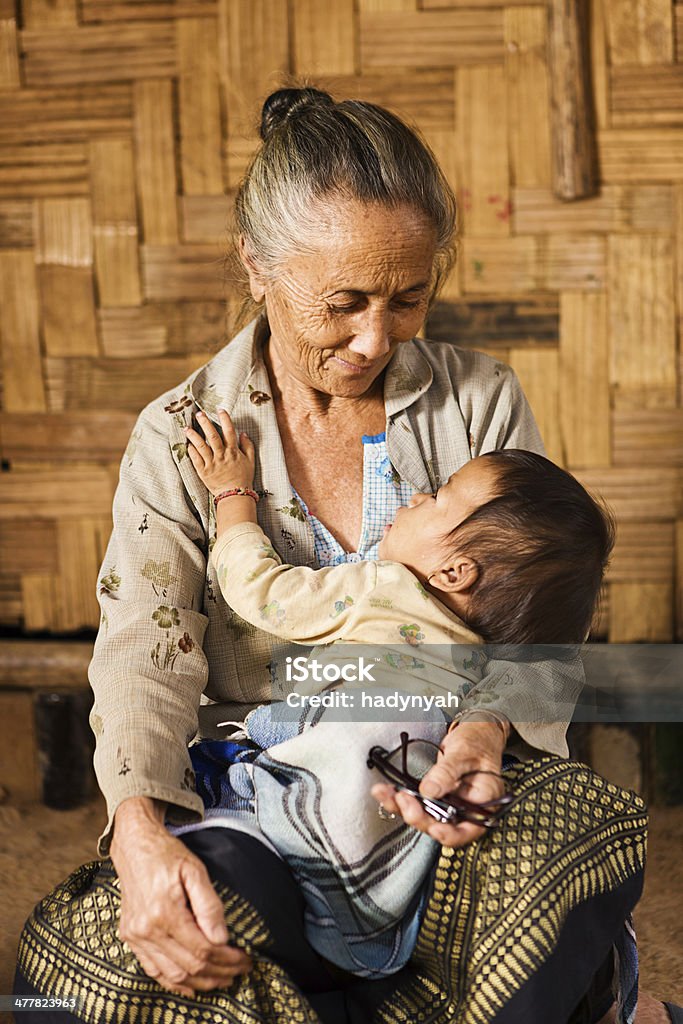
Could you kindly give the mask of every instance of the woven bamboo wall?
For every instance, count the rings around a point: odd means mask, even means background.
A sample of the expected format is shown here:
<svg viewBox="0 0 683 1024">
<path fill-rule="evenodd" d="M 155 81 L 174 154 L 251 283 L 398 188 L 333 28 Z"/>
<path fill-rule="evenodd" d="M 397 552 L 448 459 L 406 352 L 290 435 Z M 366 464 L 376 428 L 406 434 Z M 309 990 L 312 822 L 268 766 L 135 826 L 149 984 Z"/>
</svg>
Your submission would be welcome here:
<svg viewBox="0 0 683 1024">
<path fill-rule="evenodd" d="M 683 306 L 683 5 L 666 0 L 594 0 L 591 17 L 592 71 L 601 184 L 597 198 L 569 204 L 552 199 L 547 10 L 542 2 L 478 0 L 25 0 L 0 0 L 0 322 L 2 389 L 0 424 L 0 624 L 25 630 L 72 631 L 98 623 L 94 581 L 108 533 L 118 462 L 137 409 L 199 365 L 225 338 L 234 308 L 221 263 L 229 226 L 230 196 L 253 148 L 258 101 L 288 73 L 312 76 L 339 95 L 368 98 L 389 106 L 420 127 L 457 190 L 462 215 L 459 265 L 431 319 L 430 335 L 493 352 L 518 370 L 552 455 L 609 498 L 622 526 L 600 629 L 614 641 L 667 641 L 683 634 L 683 421 L 677 327 Z"/>
</svg>

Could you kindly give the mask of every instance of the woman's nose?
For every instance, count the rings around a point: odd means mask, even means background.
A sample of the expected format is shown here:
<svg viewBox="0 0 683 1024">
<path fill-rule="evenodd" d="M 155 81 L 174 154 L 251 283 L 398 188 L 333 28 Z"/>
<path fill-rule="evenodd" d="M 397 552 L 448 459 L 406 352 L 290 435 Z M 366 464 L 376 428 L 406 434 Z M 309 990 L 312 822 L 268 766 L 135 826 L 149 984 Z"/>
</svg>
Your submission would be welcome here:
<svg viewBox="0 0 683 1024">
<path fill-rule="evenodd" d="M 357 322 L 354 336 L 348 346 L 351 351 L 364 355 L 366 359 L 373 360 L 385 355 L 390 349 L 389 317 L 387 312 L 382 310 L 367 310 Z"/>
</svg>

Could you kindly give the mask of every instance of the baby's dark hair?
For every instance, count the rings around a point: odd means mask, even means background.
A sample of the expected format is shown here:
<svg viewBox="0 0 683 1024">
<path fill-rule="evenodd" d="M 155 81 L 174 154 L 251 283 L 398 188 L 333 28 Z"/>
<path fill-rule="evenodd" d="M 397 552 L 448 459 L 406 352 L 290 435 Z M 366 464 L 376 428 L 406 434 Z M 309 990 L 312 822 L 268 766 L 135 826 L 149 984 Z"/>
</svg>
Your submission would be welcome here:
<svg viewBox="0 0 683 1024">
<path fill-rule="evenodd" d="M 522 450 L 508 449 L 487 453 L 484 457 L 493 461 L 501 494 L 485 503 L 455 528 L 450 537 L 458 552 L 475 560 L 480 573 L 472 589 L 466 619 L 468 625 L 490 644 L 580 644 L 588 634 L 599 595 L 601 583 L 615 539 L 615 523 L 607 508 L 597 503 L 573 476 L 540 455 Z"/>
</svg>

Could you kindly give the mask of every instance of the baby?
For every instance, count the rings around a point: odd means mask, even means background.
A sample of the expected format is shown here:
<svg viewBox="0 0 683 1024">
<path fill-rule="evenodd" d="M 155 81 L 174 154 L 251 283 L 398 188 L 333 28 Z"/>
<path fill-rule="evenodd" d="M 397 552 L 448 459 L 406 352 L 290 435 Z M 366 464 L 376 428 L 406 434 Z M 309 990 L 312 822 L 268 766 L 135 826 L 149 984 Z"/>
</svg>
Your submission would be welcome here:
<svg viewBox="0 0 683 1024">
<path fill-rule="evenodd" d="M 227 601 L 242 617 L 286 639 L 309 644 L 341 640 L 371 643 L 400 638 L 415 646 L 422 643 L 577 644 L 586 639 L 614 538 L 612 521 L 575 478 L 538 454 L 511 449 L 492 452 L 469 461 L 433 494 L 415 494 L 385 529 L 379 548 L 379 562 L 348 563 L 318 570 L 284 565 L 256 522 L 257 495 L 252 489 L 255 461 L 254 446 L 244 433 L 238 440 L 227 412 L 218 411 L 225 442 L 204 412 L 197 415 L 206 437 L 187 427 L 188 454 L 202 482 L 215 497 L 218 539 L 211 555 Z M 405 623 L 420 608 L 419 623 Z M 238 582 L 233 575 L 236 566 L 243 578 Z"/>
<path fill-rule="evenodd" d="M 447 651 L 451 663 L 430 669 L 428 689 L 464 693 L 480 680 L 471 648 L 483 641 L 499 645 L 579 644 L 586 638 L 613 540 L 611 520 L 573 477 L 537 454 L 513 450 L 496 451 L 465 463 L 435 494 L 415 494 L 385 530 L 377 562 L 363 561 L 319 569 L 284 564 L 256 521 L 257 494 L 253 490 L 255 448 L 245 433 L 238 437 L 226 411 L 218 411 L 222 436 L 204 413 L 197 414 L 203 433 L 187 428 L 189 458 L 216 504 L 217 538 L 211 556 L 227 603 L 243 618 L 285 640 L 307 644 L 370 644 L 393 651 L 403 665 L 429 659 L 428 650 Z M 340 781 L 340 765 L 364 764 L 370 745 L 397 746 L 373 723 L 367 728 L 316 720 L 316 728 L 268 739 L 269 708 L 250 714 L 247 732 L 265 751 L 250 768 L 259 825 L 304 882 L 309 940 L 326 958 L 355 973 L 376 976 L 396 971 L 408 960 L 419 924 L 420 895 L 438 848 L 426 835 L 391 845 L 377 829 L 391 827 L 370 816 L 366 798 L 368 776 L 348 769 Z M 532 747 L 560 752 L 544 738 L 548 725 L 510 714 L 516 733 Z M 381 851 L 383 884 L 368 892 L 357 879 L 373 876 L 373 851 Z M 444 717 L 421 722 L 419 735 L 440 742 L 445 731 Z M 232 766 L 229 782 L 240 790 L 244 765 Z M 412 871 L 399 887 L 399 871 Z M 325 813 L 334 817 L 315 831 Z M 452 652 L 464 644 L 459 662 Z M 324 878 L 326 864 L 334 877 Z"/>
</svg>

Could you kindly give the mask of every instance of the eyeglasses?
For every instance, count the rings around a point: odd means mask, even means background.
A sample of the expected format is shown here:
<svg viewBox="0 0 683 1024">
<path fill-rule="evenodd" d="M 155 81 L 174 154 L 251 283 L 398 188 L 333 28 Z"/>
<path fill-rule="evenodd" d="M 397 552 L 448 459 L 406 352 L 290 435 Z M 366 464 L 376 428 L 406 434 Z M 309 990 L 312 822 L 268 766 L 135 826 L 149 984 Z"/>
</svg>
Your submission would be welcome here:
<svg viewBox="0 0 683 1024">
<path fill-rule="evenodd" d="M 436 763 L 438 754 L 445 752 L 439 745 L 423 739 L 409 739 L 408 732 L 401 732 L 401 745 L 390 752 L 380 746 L 374 746 L 368 751 L 367 766 L 376 769 L 400 791 L 415 797 L 427 813 L 441 823 L 453 824 L 464 820 L 487 829 L 495 827 L 513 799 L 513 794 L 507 791 L 500 796 L 483 802 L 479 802 L 469 799 L 457 792 L 450 793 L 445 797 L 437 799 L 420 794 L 419 787 L 424 775 Z M 456 785 L 463 783 L 467 790 L 477 790 L 477 776 L 493 776 L 504 781 L 499 773 L 487 770 L 475 770 L 463 773 Z"/>
</svg>

